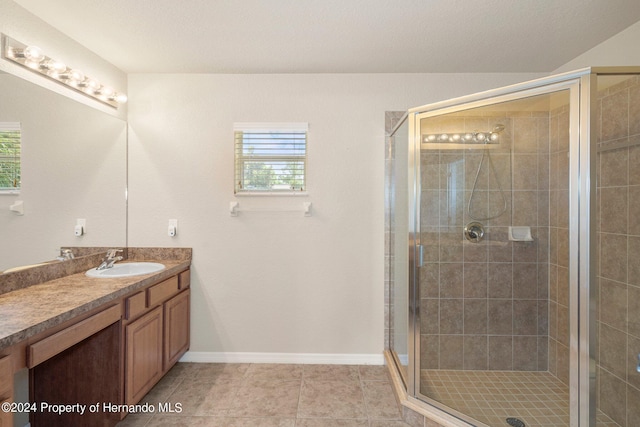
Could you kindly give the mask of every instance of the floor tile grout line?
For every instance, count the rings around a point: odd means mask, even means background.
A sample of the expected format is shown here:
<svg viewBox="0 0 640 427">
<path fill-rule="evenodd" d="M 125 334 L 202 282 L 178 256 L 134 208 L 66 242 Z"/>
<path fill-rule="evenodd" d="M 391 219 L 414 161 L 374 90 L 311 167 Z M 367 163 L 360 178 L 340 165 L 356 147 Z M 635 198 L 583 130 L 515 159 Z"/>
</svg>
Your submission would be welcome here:
<svg viewBox="0 0 640 427">
<path fill-rule="evenodd" d="M 382 425 L 387 422 L 394 423 L 398 422 L 398 425 L 408 425 L 403 422 L 401 412 L 392 418 L 372 418 L 370 405 L 367 401 L 365 388 L 373 384 L 388 384 L 388 377 L 380 378 L 379 373 L 373 370 L 365 375 L 359 366 L 352 368 L 357 375 L 357 386 L 351 389 L 360 393 L 356 404 L 364 409 L 364 418 L 354 414 L 355 418 L 348 417 L 339 419 L 350 420 L 357 420 L 370 427 L 378 424 Z M 210 414 L 203 412 L 197 412 L 190 414 L 166 414 L 166 417 L 180 419 L 180 417 L 209 418 L 231 418 L 235 419 L 250 418 L 275 418 L 290 419 L 297 425 L 301 419 L 300 411 L 303 400 L 303 390 L 308 378 L 303 365 L 301 371 L 297 388 L 297 396 L 295 418 L 276 416 L 246 415 L 248 416 L 231 415 L 228 410 L 214 414 Z M 198 375 L 196 371 L 191 372 L 187 371 L 180 373 L 180 378 L 176 377 L 164 391 L 157 396 L 159 401 L 167 402 L 176 396 L 176 392 L 183 386 L 188 386 L 189 380 L 195 380 L 198 384 L 203 386 L 221 384 L 214 378 L 218 378 L 215 373 L 210 382 L 206 381 L 197 382 Z M 225 382 L 245 383 L 251 378 L 260 378 L 260 372 L 253 372 L 247 367 L 239 377 L 225 377 L 225 373 L 221 373 L 221 377 L 227 379 L 220 381 Z M 162 421 L 164 417 L 159 414 L 150 414 L 149 417 L 138 418 L 129 425 L 146 426 Z M 350 383 L 354 386 L 353 379 L 345 381 L 345 377 L 330 373 L 324 379 L 321 374 L 318 379 L 325 382 Z M 294 378 L 277 378 L 283 381 L 289 381 Z M 240 393 L 239 389 L 235 388 L 235 394 Z M 398 409 L 394 398 L 394 408 Z M 267 375 L 263 380 L 270 381 Z M 375 395 L 378 391 L 372 390 Z M 335 419 L 329 416 L 328 420 Z M 351 378 L 349 373 L 346 378 Z M 317 417 L 310 417 L 311 420 Z"/>
<path fill-rule="evenodd" d="M 302 372 L 300 380 L 300 385 L 298 393 L 298 399 L 296 409 L 296 415 L 294 423 L 296 426 L 298 423 L 298 419 L 300 419 L 300 407 L 302 399 L 302 395 L 303 391 L 305 376 L 305 367 L 303 364 L 302 371 Z"/>
</svg>

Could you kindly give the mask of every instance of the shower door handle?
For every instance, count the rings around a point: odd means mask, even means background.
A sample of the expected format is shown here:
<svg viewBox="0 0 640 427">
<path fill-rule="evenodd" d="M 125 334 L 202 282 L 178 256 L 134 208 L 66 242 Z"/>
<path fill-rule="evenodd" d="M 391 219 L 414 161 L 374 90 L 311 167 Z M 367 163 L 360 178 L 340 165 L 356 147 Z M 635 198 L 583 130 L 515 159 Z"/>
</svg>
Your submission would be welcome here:
<svg viewBox="0 0 640 427">
<path fill-rule="evenodd" d="M 424 249 L 423 245 L 417 245 L 418 257 L 417 267 L 422 267 L 424 264 Z"/>
</svg>

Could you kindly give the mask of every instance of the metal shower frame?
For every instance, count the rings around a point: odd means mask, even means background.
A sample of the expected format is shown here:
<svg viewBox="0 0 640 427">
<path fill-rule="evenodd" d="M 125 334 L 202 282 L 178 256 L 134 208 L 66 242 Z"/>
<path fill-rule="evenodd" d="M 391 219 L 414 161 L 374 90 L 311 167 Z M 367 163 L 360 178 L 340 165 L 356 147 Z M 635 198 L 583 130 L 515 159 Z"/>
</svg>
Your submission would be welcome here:
<svg viewBox="0 0 640 427">
<path fill-rule="evenodd" d="M 422 248 L 420 224 L 420 153 L 421 145 L 419 127 L 421 119 L 533 96 L 568 90 L 570 99 L 569 202 L 569 272 L 570 294 L 570 427 L 594 427 L 596 412 L 596 374 L 595 370 L 596 340 L 596 313 L 590 311 L 599 305 L 596 287 L 589 286 L 597 275 L 595 260 L 596 248 L 595 204 L 596 200 L 596 145 L 592 138 L 596 131 L 596 112 L 594 107 L 597 97 L 597 75 L 640 74 L 640 67 L 590 67 L 514 85 L 414 108 L 408 111 L 409 141 L 408 181 L 409 195 L 409 290 L 408 349 L 409 359 L 407 388 L 408 400 L 415 407 L 420 407 L 431 417 L 444 425 L 461 425 L 460 420 L 472 421 L 463 414 L 451 410 L 421 394 L 419 390 L 420 350 L 419 274 L 417 269 L 422 263 Z"/>
</svg>

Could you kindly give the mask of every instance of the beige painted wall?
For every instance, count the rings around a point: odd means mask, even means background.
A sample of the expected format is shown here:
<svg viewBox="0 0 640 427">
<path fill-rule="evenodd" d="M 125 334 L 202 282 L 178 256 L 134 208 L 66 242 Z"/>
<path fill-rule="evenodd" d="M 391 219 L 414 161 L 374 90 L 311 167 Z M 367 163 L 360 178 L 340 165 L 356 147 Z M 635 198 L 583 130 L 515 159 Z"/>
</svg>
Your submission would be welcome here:
<svg viewBox="0 0 640 427">
<path fill-rule="evenodd" d="M 192 352 L 227 352 L 363 355 L 379 358 L 383 349 L 384 227 L 384 111 L 398 110 L 538 77 L 533 74 L 421 75 L 368 74 L 364 75 L 146 75 L 130 75 L 129 244 L 133 246 L 185 246 L 194 248 L 192 283 Z M 308 198 L 242 198 L 233 196 L 233 123 L 249 121 L 309 122 Z M 311 218 L 288 212 L 245 212 L 236 217 L 229 216 L 229 202 L 239 201 L 241 207 L 277 209 L 300 205 L 303 200 L 313 203 Z M 168 219 L 179 219 L 178 235 L 173 239 L 167 236 Z"/>
<path fill-rule="evenodd" d="M 569 71 L 591 66 L 640 66 L 640 33 L 640 21 L 581 55 L 568 62 L 553 72 L 552 74 Z"/>
</svg>

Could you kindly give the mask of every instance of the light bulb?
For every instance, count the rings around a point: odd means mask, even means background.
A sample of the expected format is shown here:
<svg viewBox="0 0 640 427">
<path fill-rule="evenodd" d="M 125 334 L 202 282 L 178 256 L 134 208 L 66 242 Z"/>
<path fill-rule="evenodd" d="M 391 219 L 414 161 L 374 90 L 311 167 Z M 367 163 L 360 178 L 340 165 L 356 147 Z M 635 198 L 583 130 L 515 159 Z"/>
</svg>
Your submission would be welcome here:
<svg viewBox="0 0 640 427">
<path fill-rule="evenodd" d="M 484 133 L 480 132 L 477 132 L 475 136 L 477 141 L 484 141 L 486 139 L 486 135 Z"/>
<path fill-rule="evenodd" d="M 40 68 L 40 63 L 38 62 L 27 59 L 26 59 L 24 63 L 24 65 L 32 69 L 37 70 Z"/>
<path fill-rule="evenodd" d="M 85 76 L 83 72 L 79 70 L 75 69 L 74 69 L 69 72 L 69 77 L 76 82 L 76 84 L 80 83 L 81 82 L 85 79 Z"/>
<path fill-rule="evenodd" d="M 115 95 L 114 100 L 118 103 L 123 104 L 127 102 L 128 100 L 128 98 L 126 94 L 116 94 L 116 97 Z"/>
<path fill-rule="evenodd" d="M 47 70 L 52 74 L 57 74 L 62 73 L 67 70 L 65 69 L 67 68 L 65 64 L 59 61 L 57 61 L 53 59 L 49 59 L 43 64 L 43 68 Z"/>
<path fill-rule="evenodd" d="M 474 137 L 472 133 L 467 133 L 464 135 L 464 139 L 467 141 L 471 141 L 473 138 Z"/>
<path fill-rule="evenodd" d="M 106 86 L 102 86 L 95 92 L 97 93 L 104 96 L 109 97 L 114 94 L 114 90 L 111 88 Z"/>
<path fill-rule="evenodd" d="M 461 139 L 461 135 L 459 134 L 455 134 L 451 136 L 451 138 L 452 140 L 457 142 L 458 141 Z"/>
<path fill-rule="evenodd" d="M 45 60 L 45 56 L 41 49 L 36 46 L 29 46 L 27 47 L 26 47 L 23 53 L 25 58 L 30 61 L 32 61 L 36 63 L 40 63 L 44 58 Z"/>
<path fill-rule="evenodd" d="M 434 141 L 436 140 L 436 136 L 434 135 L 429 135 L 428 138 L 429 141 Z"/>
<path fill-rule="evenodd" d="M 21 55 L 20 52 L 16 52 L 16 49 L 13 47 L 8 47 L 7 50 L 7 57 L 10 58 L 14 59 Z"/>
<path fill-rule="evenodd" d="M 444 141 L 448 141 L 449 139 L 449 135 L 447 134 L 441 134 L 439 138 L 439 140 Z"/>
<path fill-rule="evenodd" d="M 490 140 L 493 141 L 497 141 L 499 138 L 499 134 L 494 132 L 490 133 Z"/>
<path fill-rule="evenodd" d="M 86 77 L 80 84 L 79 82 L 79 86 L 83 88 L 85 92 L 91 94 L 95 93 L 98 88 L 100 87 L 100 83 L 94 79 L 90 77 Z"/>
</svg>

